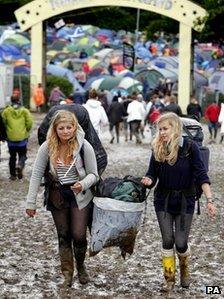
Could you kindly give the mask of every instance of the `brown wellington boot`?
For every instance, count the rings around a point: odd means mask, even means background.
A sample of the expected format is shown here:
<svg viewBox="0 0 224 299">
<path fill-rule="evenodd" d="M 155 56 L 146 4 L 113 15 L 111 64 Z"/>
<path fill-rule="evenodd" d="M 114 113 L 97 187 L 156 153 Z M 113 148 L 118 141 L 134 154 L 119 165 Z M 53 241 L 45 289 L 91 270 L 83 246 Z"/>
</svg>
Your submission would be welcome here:
<svg viewBox="0 0 224 299">
<path fill-rule="evenodd" d="M 189 264 L 190 250 L 188 249 L 185 253 L 181 253 L 177 252 L 179 260 L 180 274 L 180 283 L 183 288 L 189 288 L 190 284 L 189 266 Z"/>
<path fill-rule="evenodd" d="M 169 250 L 165 250 L 163 249 L 162 255 L 162 259 L 163 269 L 165 281 L 162 287 L 162 291 L 167 292 L 169 292 L 173 290 L 175 283 L 175 274 L 176 270 L 175 261 L 175 257 L 173 249 Z"/>
<path fill-rule="evenodd" d="M 74 250 L 76 262 L 76 267 L 77 269 L 79 282 L 82 284 L 87 284 L 90 280 L 88 273 L 87 274 L 86 269 L 84 263 L 86 251 L 87 247 L 86 246 L 84 247 L 79 247 L 81 248 L 75 247 L 74 246 Z"/>
<path fill-rule="evenodd" d="M 61 270 L 64 277 L 64 285 L 70 287 L 72 286 L 73 275 L 74 271 L 74 266 L 73 259 L 72 248 L 59 248 L 59 252 L 61 264 Z"/>
</svg>

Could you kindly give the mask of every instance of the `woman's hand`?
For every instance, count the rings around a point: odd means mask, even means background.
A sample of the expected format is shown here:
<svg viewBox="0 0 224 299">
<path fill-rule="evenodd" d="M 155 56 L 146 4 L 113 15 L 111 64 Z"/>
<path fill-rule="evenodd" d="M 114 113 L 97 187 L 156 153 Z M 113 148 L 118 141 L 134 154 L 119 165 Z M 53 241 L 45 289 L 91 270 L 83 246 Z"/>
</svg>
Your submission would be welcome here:
<svg viewBox="0 0 224 299">
<path fill-rule="evenodd" d="M 210 217 L 213 218 L 216 216 L 216 208 L 213 202 L 208 202 L 207 205 L 207 212 Z"/>
<path fill-rule="evenodd" d="M 76 182 L 72 187 L 71 185 L 71 189 L 72 189 L 74 193 L 79 194 L 82 190 L 82 185 L 78 182 Z"/>
<path fill-rule="evenodd" d="M 34 217 L 36 213 L 36 210 L 28 209 L 26 209 L 26 214 L 30 217 Z"/>
<path fill-rule="evenodd" d="M 146 186 L 150 186 L 153 182 L 151 181 L 153 180 L 147 177 L 143 177 L 142 176 L 141 183 Z"/>
</svg>

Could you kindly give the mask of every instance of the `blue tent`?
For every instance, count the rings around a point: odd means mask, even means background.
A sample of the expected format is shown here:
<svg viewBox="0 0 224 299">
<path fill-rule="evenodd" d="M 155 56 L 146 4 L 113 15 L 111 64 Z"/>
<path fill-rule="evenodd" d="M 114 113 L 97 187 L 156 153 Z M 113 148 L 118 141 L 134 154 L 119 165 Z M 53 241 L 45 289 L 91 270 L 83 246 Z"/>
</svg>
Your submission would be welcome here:
<svg viewBox="0 0 224 299">
<path fill-rule="evenodd" d="M 224 71 L 215 71 L 211 76 L 209 79 L 209 87 L 211 90 L 216 91 L 216 90 L 222 93 L 223 95 L 224 93 Z"/>
<path fill-rule="evenodd" d="M 17 59 L 20 58 L 21 58 L 21 52 L 16 46 L 12 45 L 5 44 L 1 44 L 0 47 L 0 56 L 2 57 L 7 56 L 11 56 Z"/>
<path fill-rule="evenodd" d="M 108 37 L 110 39 L 112 39 L 114 35 L 114 32 L 112 30 L 106 29 L 100 29 L 95 33 L 95 37 L 96 36 L 102 35 Z"/>
<path fill-rule="evenodd" d="M 143 59 L 150 59 L 148 60 L 152 59 L 152 55 L 150 51 L 144 47 L 142 46 L 138 47 L 135 50 L 135 54 L 138 58 Z"/>
</svg>

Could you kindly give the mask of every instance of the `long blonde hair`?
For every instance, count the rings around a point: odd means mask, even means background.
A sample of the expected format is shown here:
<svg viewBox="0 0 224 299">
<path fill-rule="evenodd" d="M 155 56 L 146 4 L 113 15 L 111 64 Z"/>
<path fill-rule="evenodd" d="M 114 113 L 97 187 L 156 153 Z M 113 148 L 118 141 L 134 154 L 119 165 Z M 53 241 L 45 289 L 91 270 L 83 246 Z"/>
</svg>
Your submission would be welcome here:
<svg viewBox="0 0 224 299">
<path fill-rule="evenodd" d="M 152 143 L 154 154 L 156 161 L 161 162 L 168 162 L 168 164 L 173 165 L 177 160 L 178 153 L 180 140 L 182 132 L 182 124 L 180 119 L 175 113 L 169 112 L 161 115 L 157 121 L 157 133 L 155 138 Z M 172 128 L 172 132 L 169 141 L 165 142 L 162 139 L 159 130 L 159 125 L 161 125 L 163 121 L 167 121 Z"/>
<path fill-rule="evenodd" d="M 69 122 L 75 129 L 74 136 L 69 140 L 68 141 L 68 148 L 65 154 L 67 159 L 73 155 L 74 150 L 76 150 L 78 146 L 77 136 L 78 122 L 76 116 L 72 112 L 65 110 L 58 110 L 54 115 L 52 118 L 50 126 L 46 138 L 48 146 L 50 159 L 53 164 L 55 164 L 58 156 L 59 147 L 60 145 L 60 140 L 57 134 L 56 129 L 60 122 Z"/>
</svg>

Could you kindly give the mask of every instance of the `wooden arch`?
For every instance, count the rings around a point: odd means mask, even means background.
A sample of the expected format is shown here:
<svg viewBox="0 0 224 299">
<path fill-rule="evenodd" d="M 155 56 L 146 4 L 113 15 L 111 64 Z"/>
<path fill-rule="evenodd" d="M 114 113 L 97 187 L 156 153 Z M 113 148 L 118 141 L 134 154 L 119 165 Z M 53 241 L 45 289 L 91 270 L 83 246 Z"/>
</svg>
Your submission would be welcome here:
<svg viewBox="0 0 224 299">
<path fill-rule="evenodd" d="M 44 81 L 43 74 L 43 69 L 45 65 L 44 53 L 45 49 L 43 45 L 43 21 L 66 12 L 91 7 L 113 6 L 120 7 L 129 7 L 154 12 L 171 18 L 179 22 L 179 62 L 178 93 L 179 103 L 184 111 L 189 101 L 190 91 L 190 77 L 191 55 L 191 49 L 192 29 L 199 31 L 203 28 L 206 12 L 204 9 L 192 2 L 187 0 L 101 0 L 34 0 L 15 11 L 16 17 L 22 31 L 24 31 L 31 28 L 31 88 L 39 83 Z M 36 107 L 31 99 L 31 109 Z"/>
</svg>

